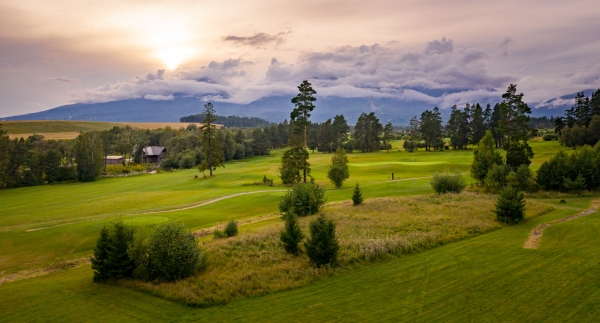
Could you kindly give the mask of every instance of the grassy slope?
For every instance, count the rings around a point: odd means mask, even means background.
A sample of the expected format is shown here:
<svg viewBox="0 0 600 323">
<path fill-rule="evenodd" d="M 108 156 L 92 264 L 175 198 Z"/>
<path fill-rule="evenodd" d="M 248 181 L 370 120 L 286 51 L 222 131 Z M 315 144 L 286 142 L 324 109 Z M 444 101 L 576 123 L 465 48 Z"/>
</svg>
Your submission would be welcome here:
<svg viewBox="0 0 600 323">
<path fill-rule="evenodd" d="M 39 120 L 35 121 L 0 121 L 1 127 L 14 137 L 17 133 L 25 137 L 34 133 L 43 134 L 49 139 L 73 139 L 73 133 L 85 132 L 97 130 L 97 131 L 106 130 L 116 126 L 122 126 L 129 125 L 134 128 L 149 129 L 163 128 L 167 126 L 178 130 L 181 127 L 185 127 L 190 123 L 182 123 L 168 122 L 164 123 L 158 122 L 143 122 L 139 123 L 131 122 L 103 122 L 81 121 L 66 121 L 68 120 L 56 121 Z"/>
<path fill-rule="evenodd" d="M 151 211 L 166 210 L 193 205 L 218 197 L 244 192 L 263 190 L 282 190 L 286 187 L 242 186 L 242 184 L 261 181 L 263 174 L 276 179 L 282 150 L 276 150 L 270 156 L 226 163 L 226 168 L 217 170 L 217 176 L 209 179 L 194 179 L 197 170 L 188 170 L 165 174 L 147 175 L 127 178 L 104 179 L 93 183 L 79 183 L 32 187 L 0 191 L 0 204 L 3 210 L 0 220 L 0 272 L 9 273 L 31 267 L 38 267 L 61 260 L 81 257 L 90 254 L 95 242 L 94 238 L 102 226 L 119 217 L 127 216 L 127 220 L 135 223 L 152 225 L 170 219 L 180 219 L 193 229 L 209 227 L 228 220 L 276 213 L 278 200 L 282 192 L 262 193 L 237 197 L 198 208 L 181 211 L 148 215 L 134 215 Z M 389 153 L 381 152 L 364 154 L 360 153 L 349 154 L 350 164 L 376 164 L 372 166 L 350 166 L 351 176 L 342 190 L 329 190 L 327 196 L 329 201 L 348 199 L 351 194 L 350 189 L 358 180 L 361 184 L 366 198 L 405 195 L 427 194 L 432 192 L 427 178 L 407 181 L 387 182 L 393 171 L 396 178 L 414 178 L 429 177 L 436 171 L 469 170 L 473 151 L 460 151 L 400 153 L 394 150 Z M 333 186 L 325 180 L 331 154 L 311 154 L 310 161 L 313 165 L 313 174 L 319 183 L 328 188 Z M 556 151 L 559 147 L 556 142 L 535 142 L 534 149 L 537 154 L 533 164 L 539 164 L 537 155 L 543 156 Z M 394 162 L 413 162 L 417 165 L 394 164 Z M 29 232 L 25 230 L 52 227 L 44 230 Z M 395 150 L 401 144 L 395 141 Z M 441 160 L 447 162 L 430 164 Z"/>
<path fill-rule="evenodd" d="M 585 207 L 590 199 L 568 200 L 569 208 L 556 210 L 522 224 L 417 254 L 380 262 L 298 289 L 236 302 L 224 306 L 205 309 L 193 309 L 120 287 L 92 284 L 89 267 L 61 272 L 44 277 L 31 279 L 0 286 L 0 312 L 5 313 L 4 321 L 112 321 L 175 321 L 179 322 L 204 320 L 213 322 L 228 321 L 418 321 L 422 322 L 441 321 L 455 322 L 474 321 L 563 321 L 594 322 L 600 313 L 600 291 L 597 287 L 600 281 L 597 269 L 600 264 L 600 250 L 596 248 L 600 240 L 600 217 L 598 213 L 573 221 L 559 224 L 548 229 L 538 250 L 526 250 L 521 247 L 529 232 L 535 225 L 578 212 L 573 206 Z"/>
</svg>

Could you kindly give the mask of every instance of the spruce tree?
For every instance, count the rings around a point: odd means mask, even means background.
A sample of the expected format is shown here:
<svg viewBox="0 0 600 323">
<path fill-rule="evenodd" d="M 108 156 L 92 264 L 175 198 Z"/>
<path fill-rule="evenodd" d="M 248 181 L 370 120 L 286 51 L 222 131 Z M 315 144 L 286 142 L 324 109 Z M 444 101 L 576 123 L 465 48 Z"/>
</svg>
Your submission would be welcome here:
<svg viewBox="0 0 600 323">
<path fill-rule="evenodd" d="M 321 214 L 309 224 L 310 238 L 305 243 L 306 253 L 314 264 L 318 267 L 329 264 L 334 264 L 337 258 L 337 254 L 339 250 L 339 245 L 336 237 L 335 230 L 336 226 L 334 222 Z"/>
<path fill-rule="evenodd" d="M 493 213 L 496 213 L 498 221 L 505 223 L 518 223 L 522 221 L 524 217 L 525 205 L 525 201 L 524 194 L 519 190 L 511 186 L 505 186 L 501 191 L 496 203 L 496 207 Z"/>
<path fill-rule="evenodd" d="M 212 103 L 209 102 L 204 105 L 205 109 L 204 113 L 205 117 L 200 128 L 202 135 L 202 149 L 203 153 L 206 157 L 206 163 L 204 169 L 198 169 L 203 172 L 206 167 L 209 171 L 211 177 L 213 174 L 213 169 L 217 167 L 223 167 L 223 151 L 220 143 L 217 139 L 217 129 L 214 123 L 217 119 Z"/>
<path fill-rule="evenodd" d="M 294 255 L 298 255 L 301 251 L 299 245 L 302 240 L 303 240 L 304 236 L 298 222 L 297 216 L 291 211 L 285 215 L 285 225 L 284 229 L 280 233 L 280 240 L 283 242 L 286 252 L 290 253 Z"/>
<path fill-rule="evenodd" d="M 352 199 L 353 203 L 353 205 L 357 205 L 362 204 L 363 200 L 362 192 L 361 191 L 358 183 L 357 183 L 353 191 Z"/>
<path fill-rule="evenodd" d="M 333 145 L 333 150 L 337 150 L 337 149 L 341 148 L 343 143 L 348 140 L 348 133 L 350 132 L 350 128 L 347 121 L 343 115 L 336 115 L 333 120 L 331 132 Z"/>
<path fill-rule="evenodd" d="M 93 281 L 96 282 L 103 282 L 107 281 L 110 277 L 109 270 L 108 257 L 111 243 L 108 228 L 103 227 L 100 233 L 100 235 L 97 241 L 92 258 L 91 257 L 92 268 L 94 272 Z"/>
<path fill-rule="evenodd" d="M 133 232 L 130 227 L 119 221 L 114 223 L 110 238 L 110 246 L 108 256 L 108 260 L 109 268 L 108 270 L 110 278 L 119 279 L 132 276 L 134 268 L 134 264 L 128 253 L 129 248 L 133 240 Z"/>
</svg>

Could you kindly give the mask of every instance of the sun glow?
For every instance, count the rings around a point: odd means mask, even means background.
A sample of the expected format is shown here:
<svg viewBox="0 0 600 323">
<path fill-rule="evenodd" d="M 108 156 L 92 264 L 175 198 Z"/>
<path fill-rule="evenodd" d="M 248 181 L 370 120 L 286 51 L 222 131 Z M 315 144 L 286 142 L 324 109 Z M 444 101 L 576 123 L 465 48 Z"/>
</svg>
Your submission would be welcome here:
<svg viewBox="0 0 600 323">
<path fill-rule="evenodd" d="M 174 69 L 184 61 L 191 54 L 188 50 L 177 48 L 171 48 L 167 49 L 160 50 L 156 53 L 156 57 L 162 60 L 166 67 L 170 69 Z"/>
</svg>

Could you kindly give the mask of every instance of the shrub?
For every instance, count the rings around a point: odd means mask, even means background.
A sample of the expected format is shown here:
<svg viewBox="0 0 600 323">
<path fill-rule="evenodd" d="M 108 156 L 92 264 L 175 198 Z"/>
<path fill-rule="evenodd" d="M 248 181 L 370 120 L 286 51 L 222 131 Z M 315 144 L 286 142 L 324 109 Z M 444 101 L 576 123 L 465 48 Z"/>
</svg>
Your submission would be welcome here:
<svg viewBox="0 0 600 323">
<path fill-rule="evenodd" d="M 543 140 L 545 141 L 549 141 L 558 140 L 559 138 L 559 136 L 558 135 L 553 133 L 554 134 L 547 134 L 543 136 Z"/>
<path fill-rule="evenodd" d="M 467 185 L 462 178 L 462 173 L 457 173 L 453 175 L 447 174 L 441 174 L 438 172 L 436 172 L 433 177 L 430 183 L 432 187 L 436 192 L 437 194 L 454 193 L 460 193 Z"/>
<path fill-rule="evenodd" d="M 533 174 L 528 165 L 523 164 L 517 168 L 516 172 L 511 172 L 506 178 L 506 184 L 514 187 L 522 191 L 525 191 L 531 193 L 538 191 L 540 187 L 533 177 Z"/>
<path fill-rule="evenodd" d="M 524 217 L 525 205 L 525 201 L 523 193 L 517 189 L 511 186 L 506 186 L 501 190 L 500 195 L 496 203 L 496 208 L 493 213 L 496 213 L 498 221 L 505 223 L 517 223 L 522 221 Z"/>
<path fill-rule="evenodd" d="M 484 186 L 485 184 L 486 191 L 493 193 L 498 193 L 506 186 L 507 182 L 507 177 L 510 173 L 511 169 L 509 165 L 493 165 L 488 172 L 484 181 Z"/>
<path fill-rule="evenodd" d="M 213 235 L 215 239 L 225 238 L 226 236 L 226 234 L 222 231 L 218 229 L 216 229 L 213 231 Z"/>
<path fill-rule="evenodd" d="M 357 205 L 362 204 L 363 200 L 362 192 L 361 191 L 358 183 L 357 183 L 354 189 L 352 197 L 353 205 Z"/>
<path fill-rule="evenodd" d="M 287 213 L 292 212 L 299 216 L 305 216 L 314 214 L 318 212 L 326 201 L 324 196 L 325 192 L 319 185 L 312 183 L 308 183 L 304 184 L 295 184 L 294 187 L 283 196 L 279 204 L 279 210 L 283 213 Z"/>
<path fill-rule="evenodd" d="M 474 178 L 481 183 L 483 183 L 486 177 L 488 172 L 493 165 L 502 165 L 503 162 L 502 157 L 499 152 L 495 148 L 495 144 L 492 133 L 488 130 L 485 135 L 480 141 L 477 148 L 474 151 L 474 159 L 471 168 L 471 173 Z"/>
<path fill-rule="evenodd" d="M 570 180 L 569 178 L 565 179 L 564 186 L 566 191 L 572 192 L 577 194 L 581 194 L 582 191 L 585 190 L 586 185 L 585 180 L 580 173 L 575 180 Z"/>
<path fill-rule="evenodd" d="M 273 186 L 273 179 L 270 179 L 266 177 L 266 175 L 263 176 L 262 184 L 264 185 Z"/>
<path fill-rule="evenodd" d="M 304 236 L 298 223 L 296 215 L 292 213 L 290 213 L 285 216 L 285 225 L 284 229 L 280 233 L 280 239 L 283 243 L 286 251 L 287 252 L 297 256 L 300 252 L 299 243 L 303 240 Z"/>
<path fill-rule="evenodd" d="M 334 165 L 332 166 L 331 166 L 328 172 L 328 177 L 331 181 L 336 187 L 337 188 L 341 188 L 343 184 L 343 183 L 348 177 L 348 170 L 342 166 Z"/>
<path fill-rule="evenodd" d="M 103 282 L 112 279 L 120 279 L 132 276 L 134 268 L 134 264 L 128 253 L 130 245 L 133 241 L 133 232 L 131 228 L 127 226 L 121 221 L 113 223 L 112 231 L 105 227 L 102 229 L 95 248 L 93 256 L 91 259 L 94 276 L 93 280 L 96 282 Z"/>
<path fill-rule="evenodd" d="M 230 220 L 224 230 L 224 234 L 228 237 L 232 237 L 238 235 L 238 225 L 236 221 L 232 220 Z"/>
<path fill-rule="evenodd" d="M 337 258 L 337 254 L 339 249 L 339 245 L 335 233 L 335 223 L 331 220 L 327 219 L 322 213 L 314 220 L 309 224 L 310 238 L 305 243 L 306 252 L 311 261 L 318 267 L 328 264 L 334 264 Z"/>
<path fill-rule="evenodd" d="M 150 280 L 173 281 L 191 276 L 203 267 L 204 261 L 201 255 L 201 251 L 193 234 L 185 228 L 183 224 L 171 222 L 158 226 L 151 235 L 148 242 L 148 258 L 150 266 L 148 270 Z"/>
</svg>

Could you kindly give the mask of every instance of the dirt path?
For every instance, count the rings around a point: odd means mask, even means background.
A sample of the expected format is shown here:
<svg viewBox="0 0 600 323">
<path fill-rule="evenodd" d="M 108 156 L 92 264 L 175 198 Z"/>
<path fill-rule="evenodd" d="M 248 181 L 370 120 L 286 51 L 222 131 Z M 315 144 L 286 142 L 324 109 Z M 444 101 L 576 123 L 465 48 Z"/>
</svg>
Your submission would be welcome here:
<svg viewBox="0 0 600 323">
<path fill-rule="evenodd" d="M 577 219 L 581 217 L 587 216 L 596 212 L 600 205 L 600 200 L 594 200 L 591 204 L 589 209 L 583 211 L 576 215 L 564 218 L 541 224 L 535 227 L 531 232 L 528 238 L 523 247 L 523 248 L 528 249 L 537 249 L 542 236 L 545 229 L 549 227 L 553 224 L 558 223 L 565 222 Z"/>
<path fill-rule="evenodd" d="M 80 258 L 67 260 L 47 265 L 47 266 L 39 268 L 33 268 L 24 270 L 14 273 L 2 276 L 0 276 L 0 285 L 20 280 L 37 277 L 44 276 L 51 273 L 72 268 L 78 268 L 82 266 L 91 264 L 90 260 L 90 256 Z M 2 272 L 0 275 L 4 274 Z"/>
</svg>

